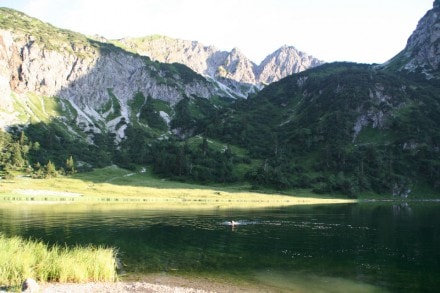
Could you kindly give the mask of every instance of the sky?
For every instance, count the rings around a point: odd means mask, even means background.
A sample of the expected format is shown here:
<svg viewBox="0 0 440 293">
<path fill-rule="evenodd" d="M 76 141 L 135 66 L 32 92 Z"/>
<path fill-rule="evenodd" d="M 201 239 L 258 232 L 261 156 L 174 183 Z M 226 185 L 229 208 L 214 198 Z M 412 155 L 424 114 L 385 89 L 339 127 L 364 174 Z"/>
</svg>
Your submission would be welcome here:
<svg viewBox="0 0 440 293">
<path fill-rule="evenodd" d="M 421 17 L 431 8 L 434 0 L 0 0 L 0 6 L 16 9 L 58 27 L 75 31 L 88 35 L 101 35 L 108 39 L 117 39 L 125 37 L 139 37 L 158 34 L 180 39 L 199 41 L 205 45 L 212 45 L 221 50 L 229 51 L 233 48 L 237 48 L 253 61 L 257 63 L 283 45 L 293 46 L 302 51 L 326 62 L 341 61 L 350 61 L 362 63 L 384 63 L 402 50 Z"/>
</svg>

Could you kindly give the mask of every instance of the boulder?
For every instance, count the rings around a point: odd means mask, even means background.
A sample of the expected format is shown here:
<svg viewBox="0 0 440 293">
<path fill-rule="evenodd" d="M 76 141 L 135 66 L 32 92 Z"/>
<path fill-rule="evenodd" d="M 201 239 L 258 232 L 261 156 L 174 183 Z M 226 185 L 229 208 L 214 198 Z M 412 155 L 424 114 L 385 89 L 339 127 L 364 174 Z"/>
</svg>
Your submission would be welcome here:
<svg viewBox="0 0 440 293">
<path fill-rule="evenodd" d="M 28 278 L 23 282 L 21 290 L 25 293 L 35 293 L 39 292 L 39 286 L 37 282 L 33 279 L 32 278 Z"/>
</svg>

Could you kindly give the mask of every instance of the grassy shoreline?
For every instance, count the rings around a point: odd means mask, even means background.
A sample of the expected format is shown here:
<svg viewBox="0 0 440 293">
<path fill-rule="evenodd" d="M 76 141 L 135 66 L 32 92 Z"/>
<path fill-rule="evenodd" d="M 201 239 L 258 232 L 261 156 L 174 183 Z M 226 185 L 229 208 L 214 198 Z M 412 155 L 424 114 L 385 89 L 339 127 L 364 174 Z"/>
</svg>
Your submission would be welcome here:
<svg viewBox="0 0 440 293">
<path fill-rule="evenodd" d="M 0 234 L 0 285 L 16 287 L 20 285 L 25 279 L 30 278 L 37 280 L 39 282 L 59 282 L 63 283 L 70 282 L 82 283 L 87 282 L 113 282 L 117 280 L 116 265 L 116 249 L 110 248 L 89 246 L 85 247 L 75 247 L 69 248 L 56 245 L 50 247 L 43 242 L 19 237 L 6 237 Z"/>
<path fill-rule="evenodd" d="M 293 205 L 314 204 L 349 203 L 355 202 L 355 200 L 332 198 L 318 198 L 311 194 L 303 194 L 297 196 L 274 194 L 265 194 L 247 191 L 242 187 L 229 188 L 195 185 L 158 179 L 148 174 L 134 173 L 115 167 L 108 167 L 88 173 L 84 173 L 71 177 L 61 177 L 46 179 L 33 179 L 20 175 L 11 180 L 0 180 L 0 202 L 51 203 L 74 203 L 91 204 L 98 203 L 121 204 L 127 203 L 143 205 L 143 208 L 167 208 L 171 209 L 180 208 L 186 209 L 195 208 L 254 208 Z"/>
</svg>

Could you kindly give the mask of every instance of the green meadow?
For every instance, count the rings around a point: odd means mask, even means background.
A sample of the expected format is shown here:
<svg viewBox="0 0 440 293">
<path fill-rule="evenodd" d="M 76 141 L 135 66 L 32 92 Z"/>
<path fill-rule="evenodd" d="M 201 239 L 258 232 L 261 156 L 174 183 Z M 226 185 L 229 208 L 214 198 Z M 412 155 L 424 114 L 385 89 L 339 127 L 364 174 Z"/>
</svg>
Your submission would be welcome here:
<svg viewBox="0 0 440 293">
<path fill-rule="evenodd" d="M 156 178 L 147 171 L 132 172 L 113 166 L 89 172 L 77 174 L 69 177 L 62 176 L 45 179 L 35 179 L 16 173 L 13 179 L 0 180 L 0 200 L 4 202 L 16 202 L 39 203 L 49 202 L 76 203 L 105 203 L 118 204 L 123 209 L 123 203 L 143 203 L 142 208 L 200 208 L 249 208 L 303 204 L 335 203 L 352 202 L 351 200 L 328 198 L 314 198 L 311 193 L 301 192 L 299 196 L 259 193 L 246 191 L 247 186 L 206 186 L 183 183 Z"/>
</svg>

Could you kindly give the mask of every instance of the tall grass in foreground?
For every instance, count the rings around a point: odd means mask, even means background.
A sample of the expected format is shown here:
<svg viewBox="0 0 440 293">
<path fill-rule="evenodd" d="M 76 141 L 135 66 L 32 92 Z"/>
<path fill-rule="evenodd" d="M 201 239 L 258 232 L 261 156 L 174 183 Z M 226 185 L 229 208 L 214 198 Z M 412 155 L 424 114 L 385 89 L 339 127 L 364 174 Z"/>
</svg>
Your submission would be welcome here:
<svg viewBox="0 0 440 293">
<path fill-rule="evenodd" d="M 93 281 L 115 281 L 117 277 L 116 268 L 115 250 L 111 248 L 95 247 L 91 246 L 85 247 L 76 247 L 72 248 L 56 246 L 50 247 L 42 242 L 30 240 L 25 240 L 19 237 L 7 238 L 0 234 L 0 285 L 13 286 L 19 285 L 27 278 L 32 278 L 41 282 L 77 282 L 79 283 Z"/>
</svg>

